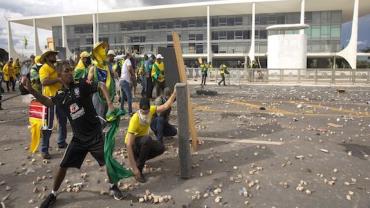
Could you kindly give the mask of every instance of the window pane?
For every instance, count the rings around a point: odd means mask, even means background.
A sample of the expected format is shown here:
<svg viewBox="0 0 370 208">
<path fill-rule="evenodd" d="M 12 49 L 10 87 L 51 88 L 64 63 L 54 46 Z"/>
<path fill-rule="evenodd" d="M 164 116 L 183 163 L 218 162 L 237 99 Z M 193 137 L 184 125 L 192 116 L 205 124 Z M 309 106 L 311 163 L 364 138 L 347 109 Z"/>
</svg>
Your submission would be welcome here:
<svg viewBox="0 0 370 208">
<path fill-rule="evenodd" d="M 320 23 L 323 25 L 329 24 L 330 23 L 329 18 L 329 14 L 331 13 L 327 12 L 321 12 L 321 18 Z"/>
<path fill-rule="evenodd" d="M 243 39 L 243 31 L 235 31 L 235 39 Z"/>
<path fill-rule="evenodd" d="M 234 24 L 235 22 L 235 25 L 242 25 L 242 17 L 236 17 L 235 20 Z"/>
<path fill-rule="evenodd" d="M 342 22 L 342 15 L 341 11 L 332 11 L 331 14 L 331 23 L 334 24 L 341 24 Z"/>
<path fill-rule="evenodd" d="M 195 41 L 196 39 L 196 35 L 194 34 L 189 34 L 189 40 L 191 40 Z"/>
<path fill-rule="evenodd" d="M 212 32 L 212 40 L 218 40 L 218 32 L 216 31 L 217 32 Z"/>
<path fill-rule="evenodd" d="M 340 26 L 338 25 L 336 26 L 331 26 L 331 37 L 334 38 L 340 38 Z"/>
<path fill-rule="evenodd" d="M 196 21 L 194 20 L 189 20 L 188 25 L 188 27 L 195 27 L 196 25 Z"/>
<path fill-rule="evenodd" d="M 227 38 L 226 32 L 224 31 L 219 31 L 219 40 L 226 40 Z"/>
<path fill-rule="evenodd" d="M 321 17 L 320 12 L 313 12 L 312 15 L 312 24 L 317 25 L 321 24 L 320 23 L 320 19 Z"/>
<path fill-rule="evenodd" d="M 226 17 L 220 17 L 219 20 L 219 26 L 226 26 L 227 25 L 227 21 Z"/>
<path fill-rule="evenodd" d="M 228 31 L 227 34 L 227 39 L 229 40 L 233 40 L 234 38 L 234 31 Z"/>
<path fill-rule="evenodd" d="M 260 33 L 260 39 L 267 39 L 267 31 L 265 30 L 261 30 Z"/>
<path fill-rule="evenodd" d="M 234 24 L 234 17 L 228 17 L 227 20 L 227 25 L 229 26 L 233 26 Z"/>
<path fill-rule="evenodd" d="M 182 27 L 184 28 L 188 27 L 188 24 L 187 20 L 183 20 L 182 23 Z"/>
<path fill-rule="evenodd" d="M 312 26 L 312 31 L 311 29 L 312 37 L 313 38 L 320 38 L 321 35 L 320 28 L 319 26 Z"/>
<path fill-rule="evenodd" d="M 330 37 L 330 26 L 321 26 L 321 36 L 322 38 L 326 38 Z"/>
<path fill-rule="evenodd" d="M 250 39 L 250 31 L 244 31 L 243 34 L 243 39 Z"/>
</svg>

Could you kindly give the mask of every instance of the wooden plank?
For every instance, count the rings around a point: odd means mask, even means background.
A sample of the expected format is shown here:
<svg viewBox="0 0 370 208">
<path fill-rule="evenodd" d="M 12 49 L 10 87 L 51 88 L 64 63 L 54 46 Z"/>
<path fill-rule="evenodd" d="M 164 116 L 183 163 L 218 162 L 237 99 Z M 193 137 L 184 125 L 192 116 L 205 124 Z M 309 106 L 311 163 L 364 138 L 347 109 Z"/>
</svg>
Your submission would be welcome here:
<svg viewBox="0 0 370 208">
<path fill-rule="evenodd" d="M 186 74 L 184 61 L 183 59 L 181 46 L 179 37 L 178 33 L 174 32 L 172 32 L 173 40 L 173 45 L 175 50 L 178 69 L 179 72 L 180 82 L 188 84 L 187 83 L 187 76 Z M 191 99 L 189 93 L 188 94 L 188 105 L 189 121 L 190 135 L 192 139 L 192 147 L 193 151 L 197 151 L 198 138 L 195 126 L 195 121 L 194 116 Z"/>
<path fill-rule="evenodd" d="M 166 70 L 165 71 L 165 79 L 166 77 L 165 85 L 172 90 L 173 90 L 176 84 L 180 82 L 179 74 L 177 64 L 176 56 L 175 51 L 173 47 L 169 47 L 165 48 L 164 47 L 160 47 L 159 46 L 158 51 L 164 58 L 163 62 Z"/>
<path fill-rule="evenodd" d="M 256 144 L 273 145 L 281 145 L 285 143 L 281 142 L 267 141 L 262 140 L 252 139 L 232 139 L 222 138 L 218 138 L 202 137 L 201 139 L 205 141 L 211 141 L 222 142 L 235 143 L 252 144 Z"/>
</svg>

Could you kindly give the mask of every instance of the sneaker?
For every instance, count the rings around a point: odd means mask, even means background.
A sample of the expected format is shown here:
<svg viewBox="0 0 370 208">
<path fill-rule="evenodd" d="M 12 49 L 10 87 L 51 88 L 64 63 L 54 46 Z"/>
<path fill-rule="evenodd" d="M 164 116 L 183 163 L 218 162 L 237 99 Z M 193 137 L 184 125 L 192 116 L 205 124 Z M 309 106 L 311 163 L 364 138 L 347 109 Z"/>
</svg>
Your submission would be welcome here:
<svg viewBox="0 0 370 208">
<path fill-rule="evenodd" d="M 63 144 L 58 144 L 58 148 L 61 149 L 65 149 L 68 145 L 65 141 Z"/>
<path fill-rule="evenodd" d="M 48 208 L 54 205 L 56 201 L 56 196 L 54 194 L 50 193 L 46 199 L 44 200 L 40 206 L 40 208 Z"/>
<path fill-rule="evenodd" d="M 140 176 L 135 176 L 136 181 L 141 183 L 145 183 L 146 181 L 146 180 L 142 173 L 141 172 Z"/>
<path fill-rule="evenodd" d="M 126 197 L 117 186 L 118 185 L 113 185 L 110 189 L 110 193 L 116 201 L 117 200 L 121 200 L 125 198 Z"/>
<path fill-rule="evenodd" d="M 51 159 L 51 155 L 48 153 L 41 153 L 42 158 L 45 159 Z"/>
</svg>

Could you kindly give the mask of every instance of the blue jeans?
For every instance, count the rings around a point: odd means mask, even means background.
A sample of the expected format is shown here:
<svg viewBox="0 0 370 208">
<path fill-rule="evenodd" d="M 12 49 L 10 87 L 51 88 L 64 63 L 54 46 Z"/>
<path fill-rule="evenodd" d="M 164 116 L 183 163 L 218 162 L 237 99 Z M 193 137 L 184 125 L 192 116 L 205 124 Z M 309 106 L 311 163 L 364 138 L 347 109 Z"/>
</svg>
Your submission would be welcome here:
<svg viewBox="0 0 370 208">
<path fill-rule="evenodd" d="M 47 108 L 48 113 L 47 124 L 47 128 L 42 130 L 42 137 L 41 152 L 44 153 L 48 153 L 49 143 L 49 142 L 52 132 L 54 117 L 55 112 L 57 113 L 56 114 L 59 126 L 58 129 L 58 136 L 57 141 L 58 145 L 62 145 L 67 142 L 66 141 L 67 131 L 66 123 L 67 125 L 67 118 L 63 111 L 55 106 Z"/>
<path fill-rule="evenodd" d="M 132 112 L 132 88 L 130 83 L 125 80 L 120 80 L 121 94 L 121 109 L 124 110 L 124 104 L 125 98 L 127 98 L 128 106 L 128 113 L 131 114 Z"/>
<path fill-rule="evenodd" d="M 154 118 L 150 126 L 152 130 L 156 136 L 158 141 L 163 142 L 163 137 L 173 136 L 177 135 L 177 130 L 173 125 L 169 124 L 168 120 L 160 116 L 158 116 Z"/>
<path fill-rule="evenodd" d="M 142 90 L 141 95 L 144 97 L 146 94 L 147 84 L 147 80 L 146 76 L 142 76 L 141 84 L 142 86 Z"/>
</svg>

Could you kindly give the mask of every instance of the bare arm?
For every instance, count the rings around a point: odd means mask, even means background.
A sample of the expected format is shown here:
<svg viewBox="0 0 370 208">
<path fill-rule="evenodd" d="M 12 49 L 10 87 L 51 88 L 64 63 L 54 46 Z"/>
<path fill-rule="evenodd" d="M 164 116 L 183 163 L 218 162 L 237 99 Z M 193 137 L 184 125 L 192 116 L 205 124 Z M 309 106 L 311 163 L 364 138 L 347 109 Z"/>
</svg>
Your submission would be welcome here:
<svg viewBox="0 0 370 208">
<path fill-rule="evenodd" d="M 135 75 L 134 70 L 131 64 L 129 67 L 128 65 L 129 74 L 130 72 L 131 76 L 134 76 Z"/>
<path fill-rule="evenodd" d="M 88 79 L 88 83 L 89 81 L 91 83 L 94 77 L 94 68 L 92 65 L 89 70 L 87 81 Z"/>
<path fill-rule="evenodd" d="M 176 89 L 172 94 L 170 98 L 162 105 L 158 106 L 156 110 L 157 113 L 160 113 L 169 109 L 172 105 L 176 97 Z"/>
<path fill-rule="evenodd" d="M 33 89 L 30 82 L 28 78 L 24 77 L 22 81 L 22 85 L 25 86 L 26 89 L 40 102 L 44 105 L 48 107 L 50 107 L 54 105 L 54 104 L 51 99 L 45 96 L 44 96 L 38 92 Z"/>
<path fill-rule="evenodd" d="M 129 164 L 135 175 L 139 175 L 139 171 L 136 164 L 134 157 L 133 148 L 135 137 L 135 135 L 131 133 L 128 133 L 128 139 L 127 146 L 128 156 Z"/>
<path fill-rule="evenodd" d="M 62 83 L 62 80 L 58 77 L 57 79 L 52 79 L 46 78 L 40 83 L 44 86 L 53 85 L 53 84 L 58 83 Z"/>
</svg>

